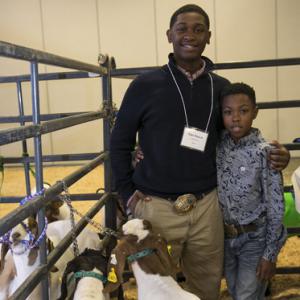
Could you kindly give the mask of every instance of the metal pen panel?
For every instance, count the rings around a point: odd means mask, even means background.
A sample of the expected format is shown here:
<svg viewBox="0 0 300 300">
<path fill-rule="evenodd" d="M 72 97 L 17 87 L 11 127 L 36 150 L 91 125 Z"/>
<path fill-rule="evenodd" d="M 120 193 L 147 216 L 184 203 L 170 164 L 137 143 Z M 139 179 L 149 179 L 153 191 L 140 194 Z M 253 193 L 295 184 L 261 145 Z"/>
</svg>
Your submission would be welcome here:
<svg viewBox="0 0 300 300">
<path fill-rule="evenodd" d="M 73 232 L 69 232 L 64 238 L 51 252 L 48 256 L 48 263 L 44 265 L 40 266 L 33 272 L 28 277 L 25 282 L 22 283 L 18 289 L 9 299 L 14 300 L 25 299 L 32 291 L 35 287 L 41 280 L 41 278 L 45 278 L 47 274 L 57 261 L 60 257 L 72 243 L 73 236 Z M 105 193 L 99 200 L 100 194 L 98 200 L 94 206 L 85 214 L 83 219 L 78 222 L 73 230 L 77 237 L 84 228 L 85 228 L 88 223 L 85 219 L 92 219 L 99 211 L 105 204 L 111 195 Z"/>
<path fill-rule="evenodd" d="M 33 213 L 37 211 L 51 201 L 56 195 L 60 194 L 63 190 L 63 186 L 62 182 L 57 182 L 45 191 L 44 196 L 36 196 L 22 206 L 15 209 L 0 219 L 0 236 L 4 235 L 8 231 Z M 73 184 L 92 170 L 105 161 L 108 157 L 108 153 L 104 152 L 91 161 L 61 180 L 65 182 L 67 188 Z"/>
<path fill-rule="evenodd" d="M 74 69 L 77 70 L 92 72 L 94 73 L 103 75 L 107 73 L 106 67 L 98 66 L 89 64 L 56 55 L 42 51 L 37 50 L 17 45 L 1 41 L 0 40 L 0 56 L 3 56 L 18 59 L 29 61 L 34 61 L 40 63 Z"/>
<path fill-rule="evenodd" d="M 0 145 L 3 145 L 16 142 L 25 139 L 34 137 L 40 135 L 55 131 L 73 126 L 95 120 L 103 117 L 106 115 L 101 111 L 95 111 L 97 112 L 92 112 L 74 115 L 67 117 L 53 120 L 45 122 L 42 125 L 38 124 L 28 125 L 20 128 L 14 128 L 6 130 L 0 130 Z"/>
</svg>

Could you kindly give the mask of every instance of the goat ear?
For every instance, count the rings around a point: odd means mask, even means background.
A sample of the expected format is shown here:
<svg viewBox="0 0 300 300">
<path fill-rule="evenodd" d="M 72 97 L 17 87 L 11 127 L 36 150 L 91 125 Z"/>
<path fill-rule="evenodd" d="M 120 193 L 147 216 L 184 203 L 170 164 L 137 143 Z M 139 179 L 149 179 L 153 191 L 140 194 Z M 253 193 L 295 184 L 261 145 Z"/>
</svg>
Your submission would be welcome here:
<svg viewBox="0 0 300 300">
<path fill-rule="evenodd" d="M 143 220 L 144 229 L 147 230 L 152 231 L 152 223 L 151 225 L 150 221 L 146 220 Z"/>
<path fill-rule="evenodd" d="M 8 244 L 4 243 L 3 245 L 2 243 L 1 252 L 0 268 L 0 275 L 4 269 L 5 263 L 5 257 L 9 249 L 9 248 Z"/>
<path fill-rule="evenodd" d="M 31 231 L 34 235 L 37 235 L 38 231 L 38 225 L 36 220 L 35 217 L 30 216 L 29 218 L 28 216 L 28 226 Z"/>
<path fill-rule="evenodd" d="M 108 260 L 109 258 L 110 257 L 113 250 L 117 245 L 117 238 L 111 235 L 108 239 L 108 241 L 106 245 L 104 246 L 105 250 L 105 256 Z"/>
<path fill-rule="evenodd" d="M 171 276 L 175 276 L 178 271 L 179 271 L 172 260 L 168 250 L 168 246 L 166 241 L 164 238 L 160 237 L 158 237 L 156 245 L 157 253 L 165 269 L 166 270 L 170 270 L 170 274 Z"/>
<path fill-rule="evenodd" d="M 62 200 L 53 200 L 55 201 L 51 201 L 51 206 L 56 209 L 60 208 L 64 203 Z"/>
<path fill-rule="evenodd" d="M 29 253 L 28 256 L 28 265 L 30 266 L 34 264 L 37 258 L 39 249 L 36 247 L 34 248 L 32 248 Z"/>
<path fill-rule="evenodd" d="M 103 290 L 104 293 L 109 293 L 117 289 L 119 286 L 123 281 L 123 273 L 125 265 L 126 257 L 126 252 L 124 248 L 124 243 L 122 243 L 117 246 L 113 251 L 110 258 L 108 266 L 108 282 L 105 286 Z"/>
<path fill-rule="evenodd" d="M 61 295 L 59 299 L 56 300 L 62 300 L 66 299 L 68 293 L 67 286 L 67 278 L 69 273 L 74 272 L 75 272 L 77 263 L 76 265 L 76 263 L 78 258 L 78 256 L 71 261 L 68 262 L 62 278 L 61 285 Z"/>
</svg>

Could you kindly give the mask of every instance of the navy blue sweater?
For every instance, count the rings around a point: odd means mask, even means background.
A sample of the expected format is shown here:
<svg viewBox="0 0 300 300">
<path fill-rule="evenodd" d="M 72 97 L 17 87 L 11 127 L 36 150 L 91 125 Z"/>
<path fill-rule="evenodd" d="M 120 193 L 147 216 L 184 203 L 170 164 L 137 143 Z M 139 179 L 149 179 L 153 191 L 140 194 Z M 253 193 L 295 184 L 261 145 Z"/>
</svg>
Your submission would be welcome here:
<svg viewBox="0 0 300 300">
<path fill-rule="evenodd" d="M 164 197 L 172 197 L 186 193 L 201 193 L 216 187 L 217 183 L 215 157 L 216 159 L 216 146 L 220 127 L 219 98 L 221 89 L 228 83 L 226 79 L 210 72 L 213 79 L 214 101 L 214 109 L 208 130 L 209 135 L 204 153 L 179 146 L 185 125 L 185 117 L 183 107 L 179 93 L 168 69 L 167 65 L 139 76 L 132 82 L 127 90 L 117 116 L 116 123 L 111 136 L 110 153 L 111 163 L 115 179 L 116 187 L 125 203 L 136 189 L 148 194 Z M 206 58 L 206 71 L 191 83 L 183 73 L 177 68 L 171 54 L 169 64 L 171 68 L 183 95 L 190 127 L 194 127 L 205 130 L 211 107 L 211 85 L 208 73 L 212 67 L 212 62 Z M 137 132 L 139 143 L 144 153 L 144 159 L 133 169 L 131 163 L 131 153 L 134 149 Z"/>
</svg>

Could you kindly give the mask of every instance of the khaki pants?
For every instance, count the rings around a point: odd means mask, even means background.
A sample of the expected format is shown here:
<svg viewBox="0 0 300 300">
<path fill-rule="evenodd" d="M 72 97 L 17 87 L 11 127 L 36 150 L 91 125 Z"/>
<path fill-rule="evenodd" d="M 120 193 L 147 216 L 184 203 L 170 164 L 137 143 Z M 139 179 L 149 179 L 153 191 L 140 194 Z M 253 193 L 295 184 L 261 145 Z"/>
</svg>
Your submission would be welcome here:
<svg viewBox="0 0 300 300">
<path fill-rule="evenodd" d="M 135 217 L 149 220 L 152 224 L 154 232 L 159 233 L 166 238 L 171 247 L 171 253 L 175 263 L 179 263 L 185 276 L 186 280 L 187 290 L 195 294 L 203 300 L 215 300 L 219 298 L 220 286 L 223 268 L 223 250 L 224 244 L 222 215 L 218 204 L 217 193 L 215 189 L 212 192 L 197 202 L 195 207 L 191 211 L 184 215 L 178 215 L 173 209 L 173 203 L 165 199 L 153 196 L 151 196 L 152 201 L 145 201 L 141 200 L 137 203 L 135 211 Z"/>
</svg>

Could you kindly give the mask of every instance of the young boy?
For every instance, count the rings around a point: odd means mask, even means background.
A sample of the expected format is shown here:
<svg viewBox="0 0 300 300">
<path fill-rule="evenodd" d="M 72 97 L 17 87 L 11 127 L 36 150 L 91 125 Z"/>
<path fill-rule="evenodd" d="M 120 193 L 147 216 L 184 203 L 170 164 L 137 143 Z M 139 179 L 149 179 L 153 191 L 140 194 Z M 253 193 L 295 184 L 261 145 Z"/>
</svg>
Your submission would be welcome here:
<svg viewBox="0 0 300 300">
<path fill-rule="evenodd" d="M 286 239 L 286 231 L 283 226 L 282 222 L 284 211 L 283 186 L 281 173 L 269 167 L 267 158 L 270 147 L 262 137 L 258 129 L 252 128 L 252 123 L 257 114 L 255 91 L 249 86 L 243 83 L 233 83 L 224 88 L 221 95 L 221 109 L 225 129 L 222 133 L 217 150 L 217 165 L 219 201 L 224 218 L 225 244 L 224 270 L 229 292 L 235 300 L 249 299 L 258 300 L 263 299 L 267 281 L 274 275 L 277 256 Z"/>
</svg>

